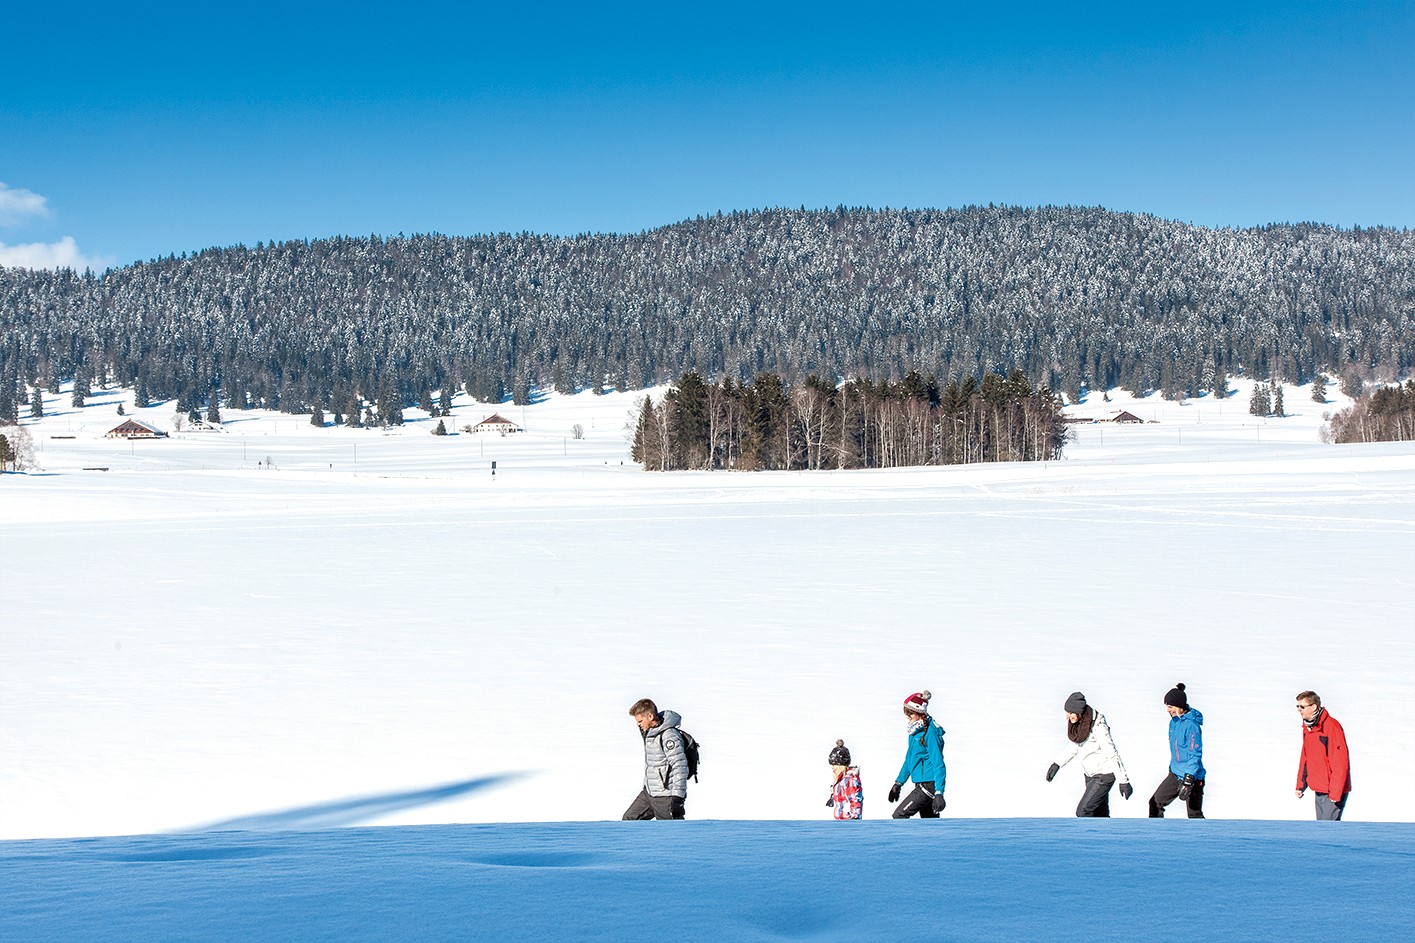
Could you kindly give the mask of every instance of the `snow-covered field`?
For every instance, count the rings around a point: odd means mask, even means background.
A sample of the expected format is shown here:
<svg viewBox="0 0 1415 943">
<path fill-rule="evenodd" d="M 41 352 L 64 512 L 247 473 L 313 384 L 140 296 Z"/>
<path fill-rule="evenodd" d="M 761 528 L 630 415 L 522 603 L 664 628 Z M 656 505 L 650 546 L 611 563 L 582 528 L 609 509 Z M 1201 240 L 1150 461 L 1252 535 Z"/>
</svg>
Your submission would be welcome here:
<svg viewBox="0 0 1415 943">
<path fill-rule="evenodd" d="M 1123 407 L 1155 424 L 1080 426 L 1063 462 L 820 474 L 641 473 L 628 459 L 623 427 L 634 397 L 577 395 L 504 410 L 526 433 L 432 436 L 425 418 L 396 433 L 314 428 L 299 418 L 257 412 L 227 415 L 227 430 L 134 442 L 105 439 L 120 393 L 96 394 L 82 411 L 54 396 L 31 431 L 43 473 L 3 477 L 5 617 L 0 653 L 0 838 L 159 832 L 363 795 L 411 791 L 492 774 L 524 773 L 514 784 L 378 819 L 395 823 L 616 819 L 636 789 L 640 743 L 626 707 L 642 695 L 680 712 L 705 749 L 704 772 L 688 803 L 693 818 L 819 818 L 827 750 L 843 737 L 863 767 L 870 817 L 887 814 L 882 795 L 902 757 L 901 700 L 927 687 L 946 731 L 951 816 L 1065 816 L 1080 790 L 1075 770 L 1048 786 L 1040 776 L 1063 741 L 1062 700 L 1079 688 L 1108 716 L 1139 793 L 1147 794 L 1166 769 L 1164 691 L 1181 679 L 1207 718 L 1208 807 L 1214 818 L 1306 818 L 1309 803 L 1292 798 L 1298 740 L 1294 692 L 1314 687 L 1349 731 L 1354 757 L 1353 820 L 1409 820 L 1415 733 L 1405 714 L 1415 683 L 1415 445 L 1325 446 L 1317 439 L 1323 408 L 1290 388 L 1287 419 L 1255 420 L 1242 390 L 1224 403 L 1094 398 L 1071 411 L 1103 416 Z M 491 411 L 459 400 L 456 429 Z M 152 407 L 145 417 L 170 429 L 170 407 Z"/>
<path fill-rule="evenodd" d="M 843 737 L 863 769 L 867 819 L 888 816 L 884 796 L 903 754 L 901 700 L 929 688 L 947 735 L 949 818 L 1015 822 L 866 824 L 841 847 L 821 831 L 836 825 L 699 823 L 675 838 L 618 824 L 0 842 L 0 867 L 20 877 L 19 912 L 41 915 L 54 887 L 73 890 L 72 937 L 89 920 L 115 920 L 111 894 L 191 894 L 199 914 L 230 880 L 258 895 L 204 938 L 258 937 L 261 920 L 282 921 L 286 904 L 259 894 L 278 875 L 303 875 L 282 893 L 322 900 L 330 913 L 359 877 L 423 844 L 436 847 L 403 874 L 374 887 L 353 916 L 416 917 L 394 886 L 430 868 L 432 889 L 503 906 L 494 887 L 569 894 L 543 919 L 569 916 L 587 900 L 613 898 L 619 924 L 602 909 L 581 935 L 634 927 L 653 863 L 681 856 L 697 863 L 679 875 L 693 893 L 733 895 L 721 938 L 858 935 L 864 928 L 925 928 L 918 906 L 900 924 L 867 901 L 835 921 L 829 904 L 859 885 L 836 874 L 833 854 L 848 852 L 861 862 L 869 901 L 911 894 L 890 882 L 901 857 L 982 874 L 962 938 L 1021 937 L 1066 909 L 1008 919 L 1009 893 L 1052 892 L 1065 863 L 1092 853 L 1152 901 L 1179 899 L 1162 877 L 1166 851 L 1217 862 L 1203 887 L 1225 894 L 1223 917 L 1251 921 L 1251 892 L 1290 886 L 1295 896 L 1312 884 L 1287 869 L 1317 855 L 1313 881 L 1328 873 L 1322 855 L 1359 864 L 1362 893 L 1409 886 L 1415 702 L 1415 444 L 1332 446 L 1318 440 L 1323 411 L 1305 389 L 1287 388 L 1291 416 L 1256 420 L 1247 413 L 1248 386 L 1235 381 L 1236 396 L 1181 404 L 1111 393 L 1067 412 L 1104 418 L 1120 408 L 1152 423 L 1079 425 L 1064 460 L 1047 463 L 837 473 L 643 473 L 628 460 L 624 425 L 635 396 L 567 396 L 498 410 L 528 430 L 512 436 L 431 434 L 422 414 L 397 432 L 314 428 L 298 416 L 226 413 L 226 430 L 137 443 L 104 439 L 122 391 L 99 391 L 79 410 L 52 396 L 40 421 L 27 422 L 42 471 L 0 478 L 4 605 L 0 618 L 0 840 L 190 832 L 213 824 L 256 828 L 615 820 L 638 789 L 642 746 L 626 707 L 643 695 L 682 714 L 704 746 L 690 819 L 820 820 L 828 815 L 826 752 Z M 1034 822 L 1071 816 L 1081 773 L 1070 766 L 1047 785 L 1042 774 L 1065 740 L 1061 703 L 1074 689 L 1106 714 L 1136 786 L 1135 799 L 1111 803 L 1121 817 L 1144 816 L 1144 800 L 1166 771 L 1164 692 L 1179 680 L 1206 718 L 1207 812 L 1212 819 L 1310 819 L 1312 802 L 1293 796 L 1299 740 L 1294 693 L 1312 687 L 1345 725 L 1353 754 L 1354 791 L 1340 832 L 1308 824 Z M 751 855 L 809 856 L 810 891 L 783 910 Z M 1060 938 L 1149 938 L 1170 924 L 1151 908 L 1095 933 Z M 460 898 L 437 912 L 426 939 L 491 913 Z M 1372 919 L 1387 929 L 1413 926 L 1408 892 L 1394 892 Z M 460 398 L 450 429 L 476 422 L 493 410 Z M 1027 867 L 994 888 L 992 852 Z M 1273 869 L 1243 892 L 1224 883 L 1249 867 Z M 485 935 L 532 938 L 538 917 Z M 135 413 L 170 430 L 170 406 Z M 293 938 L 361 938 L 356 926 Z"/>
</svg>

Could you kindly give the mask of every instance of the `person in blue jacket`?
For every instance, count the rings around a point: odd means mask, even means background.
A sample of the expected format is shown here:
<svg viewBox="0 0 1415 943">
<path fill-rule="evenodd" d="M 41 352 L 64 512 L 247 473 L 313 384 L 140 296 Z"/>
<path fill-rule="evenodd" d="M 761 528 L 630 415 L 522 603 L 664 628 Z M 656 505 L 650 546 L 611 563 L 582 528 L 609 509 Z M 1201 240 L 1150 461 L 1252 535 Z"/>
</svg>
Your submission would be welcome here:
<svg viewBox="0 0 1415 943">
<path fill-rule="evenodd" d="M 1164 696 L 1164 703 L 1171 718 L 1169 726 L 1170 759 L 1168 773 L 1149 800 L 1149 818 L 1164 818 L 1164 809 L 1177 798 L 1185 802 L 1188 817 L 1192 819 L 1204 819 L 1202 808 L 1206 771 L 1203 765 L 1202 714 L 1189 706 L 1184 683 L 1179 683 Z"/>
<path fill-rule="evenodd" d="M 903 707 L 908 723 L 908 742 L 906 755 L 900 771 L 888 794 L 888 800 L 893 803 L 899 800 L 904 783 L 912 779 L 916 788 L 893 810 L 892 817 L 899 819 L 908 818 L 916 814 L 923 818 L 937 818 L 946 806 L 944 795 L 946 772 L 943 754 L 943 731 L 928 713 L 928 706 L 931 696 L 930 692 L 924 691 L 906 697 Z"/>
</svg>

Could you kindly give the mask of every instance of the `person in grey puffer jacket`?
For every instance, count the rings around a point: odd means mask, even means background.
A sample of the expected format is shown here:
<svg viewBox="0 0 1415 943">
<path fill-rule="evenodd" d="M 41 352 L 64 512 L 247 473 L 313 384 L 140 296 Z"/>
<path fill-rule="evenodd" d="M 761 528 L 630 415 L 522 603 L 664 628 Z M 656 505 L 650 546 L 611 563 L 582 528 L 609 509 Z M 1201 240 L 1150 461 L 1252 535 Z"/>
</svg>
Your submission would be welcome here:
<svg viewBox="0 0 1415 943">
<path fill-rule="evenodd" d="M 645 767 L 644 787 L 622 816 L 623 820 L 684 819 L 688 771 L 688 762 L 680 729 L 681 717 L 674 711 L 660 711 L 652 700 L 645 698 L 636 702 L 629 710 L 640 729 L 644 742 Z"/>
</svg>

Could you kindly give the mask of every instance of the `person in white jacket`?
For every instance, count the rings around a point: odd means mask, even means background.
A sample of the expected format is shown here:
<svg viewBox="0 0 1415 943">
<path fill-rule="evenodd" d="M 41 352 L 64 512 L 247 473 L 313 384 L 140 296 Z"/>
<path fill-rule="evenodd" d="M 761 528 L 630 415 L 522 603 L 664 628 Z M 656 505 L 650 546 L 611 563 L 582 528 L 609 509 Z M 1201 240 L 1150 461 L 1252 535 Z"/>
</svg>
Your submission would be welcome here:
<svg viewBox="0 0 1415 943">
<path fill-rule="evenodd" d="M 1104 716 L 1087 704 L 1084 694 L 1075 691 L 1065 702 L 1064 709 L 1067 720 L 1067 747 L 1050 766 L 1045 778 L 1049 783 L 1065 764 L 1079 756 L 1085 780 L 1085 789 L 1076 810 L 1076 817 L 1110 817 L 1109 792 L 1118 779 L 1120 793 L 1127 801 L 1134 792 Z"/>
</svg>

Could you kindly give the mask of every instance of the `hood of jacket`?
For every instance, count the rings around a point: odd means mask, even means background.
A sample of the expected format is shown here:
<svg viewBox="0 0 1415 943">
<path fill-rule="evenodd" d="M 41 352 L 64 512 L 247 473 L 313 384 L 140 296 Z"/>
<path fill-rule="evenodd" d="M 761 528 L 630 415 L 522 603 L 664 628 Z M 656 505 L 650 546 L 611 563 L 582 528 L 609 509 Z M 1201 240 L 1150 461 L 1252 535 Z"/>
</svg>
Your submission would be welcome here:
<svg viewBox="0 0 1415 943">
<path fill-rule="evenodd" d="M 681 722 L 681 716 L 676 712 L 669 710 L 663 710 L 661 713 L 661 721 L 659 725 L 650 729 L 644 733 L 645 738 L 652 737 L 660 737 L 667 729 L 677 728 Z"/>
</svg>

